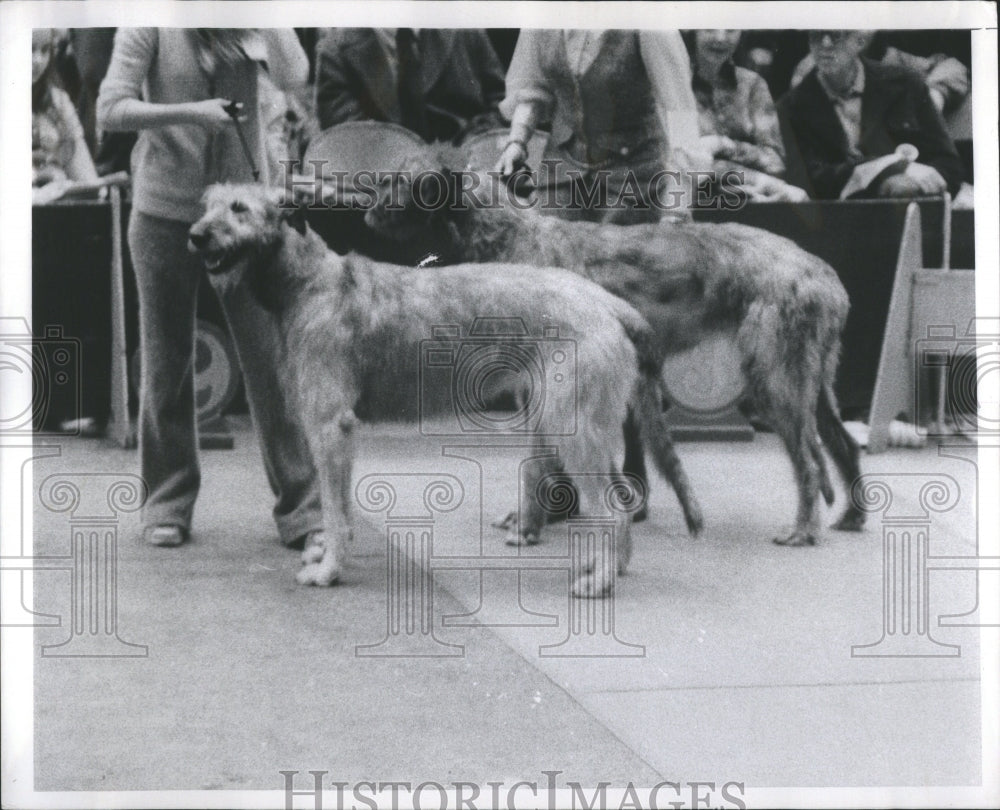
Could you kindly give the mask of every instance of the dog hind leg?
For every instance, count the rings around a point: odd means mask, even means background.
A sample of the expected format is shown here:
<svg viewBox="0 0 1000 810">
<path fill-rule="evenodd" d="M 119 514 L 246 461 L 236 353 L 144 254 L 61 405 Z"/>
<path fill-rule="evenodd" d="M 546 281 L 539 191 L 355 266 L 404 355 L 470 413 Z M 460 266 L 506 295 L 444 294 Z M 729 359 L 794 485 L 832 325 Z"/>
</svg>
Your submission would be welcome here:
<svg viewBox="0 0 1000 810">
<path fill-rule="evenodd" d="M 645 453 L 640 430 L 636 417 L 632 408 L 630 406 L 623 428 L 625 451 L 623 467 L 623 472 L 638 479 L 645 492 L 649 492 L 649 479 L 645 459 Z M 648 515 L 647 503 L 644 502 L 632 517 L 632 522 L 641 522 L 647 519 Z"/>
<path fill-rule="evenodd" d="M 776 544 L 790 546 L 800 546 L 815 545 L 818 531 L 817 500 L 819 489 L 820 471 L 811 445 L 815 441 L 810 438 L 817 432 L 814 424 L 802 424 L 811 420 L 801 420 L 801 410 L 798 414 L 788 413 L 784 419 L 776 420 L 776 428 L 785 445 L 792 462 L 796 477 L 798 493 L 798 508 L 795 528 L 788 537 L 773 538 Z"/>
<path fill-rule="evenodd" d="M 692 489 L 672 441 L 661 404 L 658 381 L 646 377 L 638 383 L 633 406 L 642 437 L 650 451 L 657 469 L 671 485 L 680 503 L 689 533 L 696 537 L 704 527 L 704 520 L 700 505 Z"/>
<path fill-rule="evenodd" d="M 841 516 L 833 526 L 836 530 L 847 531 L 861 531 L 865 521 L 865 515 L 854 501 L 852 490 L 854 484 L 861 474 L 859 457 L 861 452 L 857 443 L 844 426 L 837 413 L 832 388 L 825 384 L 819 400 L 817 413 L 819 433 L 834 460 L 847 491 L 847 504 Z"/>
<path fill-rule="evenodd" d="M 817 465 L 819 473 L 819 482 L 820 490 L 827 505 L 832 505 L 835 498 L 835 494 L 829 474 L 828 467 L 821 446 L 818 442 L 810 442 L 810 450 Z"/>
</svg>

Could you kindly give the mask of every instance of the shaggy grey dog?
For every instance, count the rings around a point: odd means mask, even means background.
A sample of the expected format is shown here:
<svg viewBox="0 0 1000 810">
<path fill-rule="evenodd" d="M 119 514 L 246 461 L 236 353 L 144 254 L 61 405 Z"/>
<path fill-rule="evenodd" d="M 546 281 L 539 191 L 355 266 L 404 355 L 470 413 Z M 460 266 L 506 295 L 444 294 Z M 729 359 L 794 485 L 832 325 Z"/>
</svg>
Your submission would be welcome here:
<svg viewBox="0 0 1000 810">
<path fill-rule="evenodd" d="M 849 307 L 847 294 L 833 269 L 786 238 L 740 224 L 654 224 L 623 226 L 569 221 L 541 214 L 510 196 L 507 190 L 487 183 L 486 205 L 464 192 L 473 186 L 467 173 L 452 173 L 435 157 L 421 156 L 382 185 L 376 205 L 366 213 L 366 224 L 382 236 L 412 245 L 416 251 L 434 255 L 443 263 L 501 261 L 568 268 L 631 303 L 650 322 L 664 356 L 690 348 L 709 336 L 730 332 L 735 338 L 746 383 L 744 398 L 780 434 L 794 467 L 798 488 L 798 508 L 794 531 L 774 541 L 785 546 L 815 544 L 819 529 L 818 492 L 830 503 L 835 499 L 821 448 L 821 440 L 832 456 L 848 491 L 860 474 L 858 446 L 840 421 L 833 390 L 842 332 Z M 836 529 L 858 531 L 863 525 L 864 515 L 849 497 Z M 627 440 L 626 472 L 645 475 L 641 444 Z"/>
<path fill-rule="evenodd" d="M 278 317 L 291 377 L 319 475 L 325 526 L 324 547 L 306 549 L 299 582 L 329 586 L 340 578 L 349 526 L 352 429 L 357 416 L 416 420 L 432 412 L 454 413 L 453 386 L 421 386 L 422 350 L 440 325 L 467 325 L 484 316 L 515 319 L 532 333 L 513 342 L 505 332 L 478 337 L 476 362 L 491 367 L 514 395 L 525 397 L 525 382 L 518 373 L 502 374 L 512 348 L 528 352 L 527 362 L 543 368 L 544 404 L 528 432 L 541 457 L 543 445 L 556 445 L 559 461 L 588 504 L 631 502 L 621 488 L 622 424 L 631 410 L 661 472 L 688 487 L 667 437 L 661 406 L 660 358 L 648 324 L 631 306 L 570 271 L 505 264 L 459 266 L 421 270 L 381 264 L 356 256 L 339 257 L 306 225 L 302 209 L 281 207 L 279 193 L 255 185 L 210 187 L 204 215 L 190 230 L 190 248 L 199 252 L 216 288 L 243 283 Z M 577 596 L 602 596 L 612 589 L 615 565 L 596 555 L 572 588 Z M 544 517 L 538 496 L 521 498 L 520 532 L 527 543 L 538 537 Z M 617 569 L 623 571 L 630 557 L 629 508 L 615 508 Z M 533 496 L 549 468 L 541 462 L 529 466 L 523 491 Z M 542 336 L 556 333 L 563 358 L 550 359 Z M 457 355 L 464 339 L 453 332 L 450 346 Z"/>
</svg>

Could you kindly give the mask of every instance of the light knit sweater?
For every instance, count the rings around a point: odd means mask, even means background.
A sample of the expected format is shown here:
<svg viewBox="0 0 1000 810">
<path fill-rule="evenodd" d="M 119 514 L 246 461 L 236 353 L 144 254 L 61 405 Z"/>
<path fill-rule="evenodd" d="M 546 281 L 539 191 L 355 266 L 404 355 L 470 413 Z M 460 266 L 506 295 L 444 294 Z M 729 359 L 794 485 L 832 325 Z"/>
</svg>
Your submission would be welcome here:
<svg viewBox="0 0 1000 810">
<path fill-rule="evenodd" d="M 200 68 L 193 29 L 140 28 L 117 30 L 111 64 L 100 89 L 97 107 L 98 124 L 103 131 L 136 130 L 120 103 L 126 99 L 141 99 L 150 103 L 169 104 L 221 98 L 242 102 L 246 119 L 241 125 L 262 183 L 269 181 L 258 92 L 258 71 L 267 69 L 272 83 L 285 90 L 306 83 L 308 61 L 292 29 L 263 29 L 247 43 L 248 60 L 234 67 L 220 67 L 212 77 Z M 133 208 L 146 214 L 193 223 L 202 214 L 201 198 L 207 186 L 217 182 L 253 182 L 253 175 L 234 125 L 215 135 L 197 124 L 177 124 L 142 129 L 132 155 L 133 187 Z"/>
</svg>

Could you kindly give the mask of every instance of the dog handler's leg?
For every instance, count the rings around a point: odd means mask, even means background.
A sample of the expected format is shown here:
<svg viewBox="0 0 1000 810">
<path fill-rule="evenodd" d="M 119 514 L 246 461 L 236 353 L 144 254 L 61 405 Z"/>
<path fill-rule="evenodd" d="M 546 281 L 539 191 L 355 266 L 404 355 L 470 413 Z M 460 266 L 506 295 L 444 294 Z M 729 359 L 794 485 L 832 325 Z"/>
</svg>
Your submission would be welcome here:
<svg viewBox="0 0 1000 810">
<path fill-rule="evenodd" d="M 276 497 L 273 513 L 281 541 L 286 546 L 292 545 L 311 532 L 324 529 L 315 467 L 293 392 L 284 373 L 280 333 L 274 317 L 257 304 L 244 284 L 219 297 L 231 330 L 246 385 L 248 403 L 259 439 L 268 481 Z"/>
<path fill-rule="evenodd" d="M 194 377 L 195 304 L 202 270 L 200 261 L 186 250 L 187 224 L 136 212 L 132 214 L 129 227 L 129 244 L 136 277 L 140 309 L 140 346 L 142 361 L 139 431 L 139 449 L 141 473 L 150 492 L 143 509 L 143 523 L 148 528 L 162 525 L 179 527 L 184 533 L 190 529 L 193 510 L 201 481 L 196 439 Z"/>
</svg>

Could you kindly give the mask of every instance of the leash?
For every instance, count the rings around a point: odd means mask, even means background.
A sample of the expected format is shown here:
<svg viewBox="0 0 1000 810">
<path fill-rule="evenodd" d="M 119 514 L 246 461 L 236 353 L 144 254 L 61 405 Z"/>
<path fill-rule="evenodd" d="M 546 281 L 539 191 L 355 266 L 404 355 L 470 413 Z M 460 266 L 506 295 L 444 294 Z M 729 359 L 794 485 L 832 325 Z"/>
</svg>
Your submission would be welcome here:
<svg viewBox="0 0 1000 810">
<path fill-rule="evenodd" d="M 260 173 L 256 166 L 248 143 L 240 121 L 239 116 L 243 109 L 243 104 L 236 101 L 232 101 L 223 108 L 233 121 L 241 144 L 244 155 L 253 175 L 254 180 L 258 182 Z"/>
</svg>

